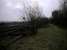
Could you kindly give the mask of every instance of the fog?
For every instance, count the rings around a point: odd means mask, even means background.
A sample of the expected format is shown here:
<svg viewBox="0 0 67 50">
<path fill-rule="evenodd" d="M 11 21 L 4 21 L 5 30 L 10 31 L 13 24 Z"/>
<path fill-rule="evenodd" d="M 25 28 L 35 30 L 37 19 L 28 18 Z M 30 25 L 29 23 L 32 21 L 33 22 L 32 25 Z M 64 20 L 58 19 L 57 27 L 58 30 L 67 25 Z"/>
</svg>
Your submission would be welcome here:
<svg viewBox="0 0 67 50">
<path fill-rule="evenodd" d="M 24 8 L 24 4 L 27 5 L 26 7 L 28 7 L 28 8 L 31 7 L 32 4 L 32 7 L 34 7 L 35 8 L 35 6 L 37 5 L 37 2 L 39 6 L 40 7 L 42 8 L 42 12 L 41 13 L 43 15 L 43 17 L 47 17 L 50 18 L 51 17 L 52 11 L 57 10 L 57 9 L 60 9 L 60 5 L 62 4 L 62 0 L 0 0 L 0 22 L 13 22 L 13 21 L 25 21 L 21 18 L 21 15 L 22 17 L 26 17 L 27 18 L 27 16 L 25 16 L 25 11 L 24 10 L 26 9 Z M 23 4 L 23 3 L 25 3 Z"/>
</svg>

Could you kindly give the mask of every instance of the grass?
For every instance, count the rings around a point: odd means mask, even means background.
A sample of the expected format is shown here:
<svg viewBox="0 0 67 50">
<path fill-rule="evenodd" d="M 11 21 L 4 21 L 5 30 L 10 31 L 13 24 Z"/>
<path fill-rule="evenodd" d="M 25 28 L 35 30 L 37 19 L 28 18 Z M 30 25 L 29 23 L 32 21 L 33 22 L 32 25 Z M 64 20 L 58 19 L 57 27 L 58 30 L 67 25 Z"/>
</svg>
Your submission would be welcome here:
<svg viewBox="0 0 67 50">
<path fill-rule="evenodd" d="M 58 28 L 57 26 L 52 25 L 48 26 L 50 27 L 44 28 L 39 29 L 37 34 L 32 36 L 28 36 L 21 39 L 15 43 L 11 44 L 8 48 L 8 50 L 66 50 L 66 33 L 67 31 L 63 29 Z"/>
</svg>

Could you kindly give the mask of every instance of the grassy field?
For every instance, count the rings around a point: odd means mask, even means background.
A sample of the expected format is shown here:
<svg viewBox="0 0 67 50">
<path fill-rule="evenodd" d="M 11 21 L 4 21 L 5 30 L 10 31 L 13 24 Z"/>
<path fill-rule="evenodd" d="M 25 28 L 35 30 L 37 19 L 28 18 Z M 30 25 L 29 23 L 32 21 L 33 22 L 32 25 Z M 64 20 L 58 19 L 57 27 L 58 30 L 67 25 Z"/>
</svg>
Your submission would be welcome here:
<svg viewBox="0 0 67 50">
<path fill-rule="evenodd" d="M 16 43 L 11 44 L 8 48 L 8 50 L 66 50 L 66 41 L 67 43 L 66 38 L 66 31 L 67 33 L 66 29 L 62 29 L 57 27 L 57 26 L 52 25 L 48 26 L 50 27 L 44 28 L 39 29 L 37 34 L 32 36 L 28 36 L 21 39 L 17 41 L 16 42 Z"/>
</svg>

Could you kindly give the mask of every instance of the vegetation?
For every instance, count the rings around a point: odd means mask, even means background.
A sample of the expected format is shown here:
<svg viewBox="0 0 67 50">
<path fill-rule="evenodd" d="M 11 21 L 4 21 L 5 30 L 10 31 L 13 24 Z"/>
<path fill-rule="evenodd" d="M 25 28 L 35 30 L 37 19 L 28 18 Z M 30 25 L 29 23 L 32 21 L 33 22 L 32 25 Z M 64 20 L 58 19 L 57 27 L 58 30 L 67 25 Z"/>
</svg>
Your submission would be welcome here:
<svg viewBox="0 0 67 50">
<path fill-rule="evenodd" d="M 52 50 L 67 50 L 67 36 L 66 38 L 67 34 L 67 8 L 66 10 L 67 7 L 64 7 L 63 10 L 55 11 L 52 13 L 53 18 L 48 20 L 47 18 L 40 18 L 41 17 L 41 12 L 39 10 L 39 7 L 35 7 L 37 8 L 35 9 L 30 10 L 32 9 L 29 10 L 28 8 L 25 9 L 30 11 L 28 12 L 24 11 L 28 14 L 25 14 L 30 16 L 28 16 L 29 18 L 28 22 L 23 22 L 19 23 L 21 22 L 17 23 L 15 22 L 13 23 L 1 23 L 0 26 L 0 50 L 49 50 L 47 49 Z M 26 19 L 24 18 L 23 18 L 24 20 Z M 37 10 L 39 11 L 35 11 L 36 10 Z M 38 17 L 39 17 L 39 18 L 35 18 Z"/>
<path fill-rule="evenodd" d="M 67 31 L 63 29 L 60 28 L 54 25 L 52 25 L 51 23 L 49 27 L 46 28 L 40 28 L 40 29 L 38 29 L 38 33 L 36 35 L 32 35 L 32 36 L 25 36 L 25 37 L 23 37 L 13 43 L 13 42 L 11 42 L 11 41 L 16 39 L 16 37 L 9 37 L 5 39 L 3 41 L 0 41 L 0 46 L 1 44 L 6 47 L 8 50 L 48 50 L 49 49 L 49 50 L 66 50 L 67 49 L 66 41 L 67 39 L 66 39 L 66 33 L 67 33 Z M 8 46 L 5 45 L 9 44 Z M 18 36 L 19 37 L 19 36 Z M 10 44 L 9 43 L 10 43 Z M 2 47 L 2 46 L 1 46 Z"/>
</svg>

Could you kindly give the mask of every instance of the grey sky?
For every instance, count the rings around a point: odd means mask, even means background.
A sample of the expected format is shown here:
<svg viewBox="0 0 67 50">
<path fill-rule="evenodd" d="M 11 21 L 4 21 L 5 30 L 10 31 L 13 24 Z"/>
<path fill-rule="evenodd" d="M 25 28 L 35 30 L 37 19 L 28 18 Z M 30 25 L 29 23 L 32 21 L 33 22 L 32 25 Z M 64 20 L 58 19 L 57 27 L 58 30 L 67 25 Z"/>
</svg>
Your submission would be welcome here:
<svg viewBox="0 0 67 50">
<path fill-rule="evenodd" d="M 5 21 L 3 22 L 12 21 L 21 21 L 21 17 L 19 16 L 24 16 L 24 9 L 23 5 L 24 7 L 23 2 L 26 2 L 27 7 L 30 7 L 28 6 L 32 3 L 35 3 L 36 6 L 36 1 L 37 3 L 38 2 L 40 7 L 42 7 L 42 13 L 43 15 L 48 17 L 48 19 L 51 15 L 51 12 L 57 9 L 59 9 L 59 8 L 61 4 L 61 0 L 0 0 L 0 22 Z M 34 2 L 34 1 L 35 1 L 35 2 Z"/>
</svg>

